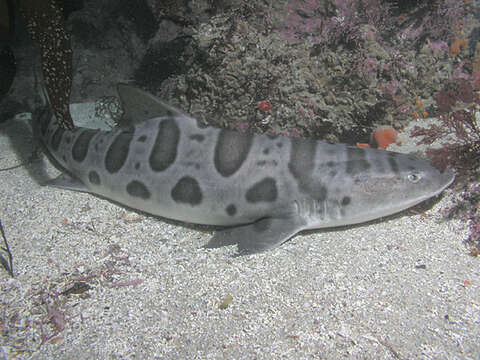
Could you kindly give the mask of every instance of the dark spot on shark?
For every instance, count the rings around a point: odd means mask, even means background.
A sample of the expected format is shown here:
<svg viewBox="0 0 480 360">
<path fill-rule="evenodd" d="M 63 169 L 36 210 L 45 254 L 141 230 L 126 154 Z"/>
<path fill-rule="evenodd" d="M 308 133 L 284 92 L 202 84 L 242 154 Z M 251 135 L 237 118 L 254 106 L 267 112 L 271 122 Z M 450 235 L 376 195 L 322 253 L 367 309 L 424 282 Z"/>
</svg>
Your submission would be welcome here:
<svg viewBox="0 0 480 360">
<path fill-rule="evenodd" d="M 291 139 L 292 143 L 289 163 L 288 165 L 291 172 L 296 179 L 300 178 L 304 176 L 310 176 L 313 170 L 316 150 L 316 141 L 311 140 Z"/>
<path fill-rule="evenodd" d="M 53 150 L 57 151 L 60 145 L 63 135 L 65 131 L 63 128 L 58 127 L 54 133 L 51 139 L 51 145 Z"/>
<path fill-rule="evenodd" d="M 388 162 L 392 171 L 396 174 L 400 173 L 399 172 L 399 167 L 397 162 L 395 158 L 393 157 L 389 157 L 388 160 Z"/>
<path fill-rule="evenodd" d="M 348 146 L 346 149 L 347 156 L 346 167 L 346 173 L 353 175 L 363 172 L 367 171 L 371 167 L 370 163 L 366 159 L 366 153 L 364 148 Z"/>
<path fill-rule="evenodd" d="M 397 160 L 399 157 L 401 161 L 405 159 L 404 155 L 393 152 L 387 152 L 387 159 L 391 170 L 396 174 L 400 173 L 399 172 L 399 166 Z"/>
<path fill-rule="evenodd" d="M 173 164 L 177 156 L 177 149 L 180 138 L 180 131 L 174 119 L 169 118 L 160 122 L 158 131 L 149 159 L 151 169 L 158 172 L 166 170 L 169 166 Z"/>
<path fill-rule="evenodd" d="M 265 148 L 263 151 L 264 156 L 265 155 L 268 155 L 270 151 L 270 149 L 269 148 Z"/>
<path fill-rule="evenodd" d="M 72 139 L 71 134 L 69 133 L 67 134 L 66 134 L 65 138 L 65 142 L 66 144 L 70 144 Z"/>
<path fill-rule="evenodd" d="M 119 171 L 124 165 L 127 159 L 130 147 L 131 142 L 133 137 L 133 133 L 129 132 L 120 132 L 109 147 L 106 154 L 105 159 L 105 167 L 109 173 L 114 173 Z"/>
<path fill-rule="evenodd" d="M 276 182 L 273 178 L 268 177 L 255 184 L 247 191 L 245 195 L 247 202 L 251 203 L 264 202 L 273 202 L 277 200 L 278 194 Z"/>
<path fill-rule="evenodd" d="M 384 163 L 383 159 L 375 159 L 374 162 L 375 170 L 380 173 L 385 173 L 385 161 Z"/>
<path fill-rule="evenodd" d="M 273 135 L 267 135 L 267 136 L 270 140 L 274 140 L 278 138 L 279 135 L 275 134 Z"/>
<path fill-rule="evenodd" d="M 332 170 L 329 172 L 329 176 L 333 178 L 334 177 L 336 176 L 337 172 L 338 171 Z"/>
<path fill-rule="evenodd" d="M 89 172 L 88 177 L 90 183 L 96 185 L 100 185 L 101 182 L 99 174 L 95 171 L 94 172 L 93 170 Z"/>
<path fill-rule="evenodd" d="M 193 206 L 197 205 L 201 203 L 203 197 L 201 189 L 198 183 L 193 177 L 185 176 L 179 180 L 172 190 L 171 193 L 172 198 L 175 202 L 180 203 L 188 204 Z"/>
<path fill-rule="evenodd" d="M 136 170 L 139 170 L 140 168 L 140 163 L 138 162 L 136 162 L 134 166 Z"/>
<path fill-rule="evenodd" d="M 147 140 L 147 136 L 145 135 L 140 136 L 137 140 L 137 142 L 142 142 L 142 143 L 146 141 Z"/>
<path fill-rule="evenodd" d="M 282 142 L 278 142 L 277 144 L 276 142 L 276 146 L 279 148 L 282 148 L 283 147 L 283 143 Z"/>
<path fill-rule="evenodd" d="M 313 197 L 318 200 L 324 201 L 327 197 L 328 192 L 326 187 L 325 186 L 320 184 L 321 183 L 313 183 L 315 191 L 313 192 L 312 193 L 312 197 Z"/>
<path fill-rule="evenodd" d="M 126 188 L 127 192 L 130 196 L 140 198 L 145 200 L 149 199 L 151 195 L 149 190 L 148 189 L 142 182 L 136 180 L 129 182 Z"/>
<path fill-rule="evenodd" d="M 65 163 L 67 162 L 67 159 L 65 155 L 62 155 L 62 158 Z"/>
<path fill-rule="evenodd" d="M 292 144 L 290 154 L 290 158 L 288 166 L 290 171 L 297 182 L 299 189 L 316 200 L 323 201 L 327 198 L 327 187 L 313 175 L 317 142 L 314 140 L 292 139 Z"/>
<path fill-rule="evenodd" d="M 329 161 L 326 163 L 327 167 L 333 167 L 337 164 L 333 161 Z"/>
<path fill-rule="evenodd" d="M 192 140 L 200 142 L 203 142 L 204 138 L 205 139 L 204 135 L 198 134 L 193 134 L 192 136 L 191 134 L 189 138 Z"/>
<path fill-rule="evenodd" d="M 349 160 L 347 161 L 346 162 L 346 170 L 347 174 L 355 175 L 359 173 L 365 172 L 370 169 L 371 165 L 370 164 L 367 160 Z"/>
<path fill-rule="evenodd" d="M 226 207 L 226 211 L 229 216 L 233 216 L 236 215 L 237 211 L 237 209 L 235 205 L 233 204 L 231 204 Z"/>
<path fill-rule="evenodd" d="M 342 198 L 341 203 L 342 206 L 346 206 L 350 204 L 351 202 L 351 198 L 348 196 L 346 196 Z"/>
<path fill-rule="evenodd" d="M 250 134 L 236 132 L 228 130 L 221 130 L 218 136 L 217 142 L 215 147 L 214 162 L 216 170 L 224 177 L 229 177 L 239 170 L 246 159 L 252 145 L 252 135 Z"/>
<path fill-rule="evenodd" d="M 73 145 L 72 152 L 72 156 L 75 161 L 79 162 L 83 161 L 86 157 L 89 149 L 89 145 L 94 135 L 98 133 L 98 130 L 87 129 L 80 133 L 80 134 L 76 139 Z"/>
</svg>

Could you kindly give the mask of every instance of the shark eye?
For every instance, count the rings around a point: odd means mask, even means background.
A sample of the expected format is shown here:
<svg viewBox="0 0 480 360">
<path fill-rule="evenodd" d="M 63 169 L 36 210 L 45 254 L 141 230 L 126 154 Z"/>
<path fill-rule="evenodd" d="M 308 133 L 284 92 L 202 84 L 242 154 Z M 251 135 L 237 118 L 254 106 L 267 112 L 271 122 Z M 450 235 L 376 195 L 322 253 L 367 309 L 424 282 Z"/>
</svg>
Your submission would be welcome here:
<svg viewBox="0 0 480 360">
<path fill-rule="evenodd" d="M 410 172 L 407 177 L 410 182 L 415 183 L 416 183 L 421 180 L 422 177 L 420 173 L 416 172 Z"/>
</svg>

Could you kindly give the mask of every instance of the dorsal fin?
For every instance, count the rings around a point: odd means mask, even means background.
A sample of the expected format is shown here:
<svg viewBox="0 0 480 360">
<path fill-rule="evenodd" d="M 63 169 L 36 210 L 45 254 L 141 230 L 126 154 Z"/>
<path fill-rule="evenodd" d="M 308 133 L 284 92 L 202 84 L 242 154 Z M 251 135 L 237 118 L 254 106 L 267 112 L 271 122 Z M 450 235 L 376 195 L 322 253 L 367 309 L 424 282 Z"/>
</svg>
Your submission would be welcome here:
<svg viewBox="0 0 480 360">
<path fill-rule="evenodd" d="M 126 84 L 118 84 L 117 89 L 123 108 L 124 114 L 121 120 L 121 126 L 131 126 L 152 118 L 166 116 L 189 116 L 172 106 L 162 101 L 156 97 L 142 90 Z"/>
</svg>

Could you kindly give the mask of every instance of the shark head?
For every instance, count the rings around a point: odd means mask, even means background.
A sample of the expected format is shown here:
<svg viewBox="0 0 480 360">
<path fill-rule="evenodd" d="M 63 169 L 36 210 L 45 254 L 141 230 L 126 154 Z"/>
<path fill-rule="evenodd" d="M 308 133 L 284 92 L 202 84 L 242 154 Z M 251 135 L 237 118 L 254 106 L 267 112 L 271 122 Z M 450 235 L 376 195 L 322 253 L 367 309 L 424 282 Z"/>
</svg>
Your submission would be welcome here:
<svg viewBox="0 0 480 360">
<path fill-rule="evenodd" d="M 357 167 L 349 181 L 348 194 L 342 200 L 349 203 L 343 206 L 343 218 L 349 218 L 348 224 L 358 223 L 393 214 L 401 211 L 439 194 L 454 181 L 455 176 L 453 171 L 447 170 L 442 173 L 424 160 L 409 155 L 392 152 L 368 150 L 357 150 L 370 159 L 365 167 Z M 351 151 L 357 151 L 354 147 Z"/>
</svg>

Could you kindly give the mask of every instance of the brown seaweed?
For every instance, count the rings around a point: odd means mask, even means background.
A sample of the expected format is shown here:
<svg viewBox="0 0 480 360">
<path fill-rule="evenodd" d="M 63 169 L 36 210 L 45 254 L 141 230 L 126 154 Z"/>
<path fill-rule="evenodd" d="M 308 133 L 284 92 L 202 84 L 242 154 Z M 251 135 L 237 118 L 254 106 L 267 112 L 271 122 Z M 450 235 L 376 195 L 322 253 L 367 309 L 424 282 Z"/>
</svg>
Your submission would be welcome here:
<svg viewBox="0 0 480 360">
<path fill-rule="evenodd" d="M 72 81 L 72 60 L 71 35 L 67 30 L 65 24 L 62 11 L 55 0 L 23 0 L 18 2 L 19 9 L 25 19 L 28 32 L 34 41 L 38 42 L 41 52 L 43 76 L 50 103 L 58 123 L 62 128 L 70 130 L 74 128 L 73 122 L 69 110 L 69 103 Z"/>
</svg>

